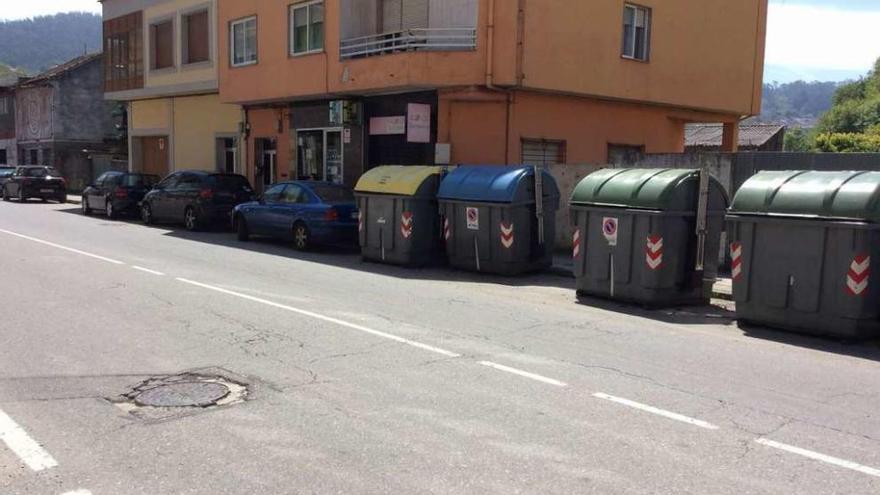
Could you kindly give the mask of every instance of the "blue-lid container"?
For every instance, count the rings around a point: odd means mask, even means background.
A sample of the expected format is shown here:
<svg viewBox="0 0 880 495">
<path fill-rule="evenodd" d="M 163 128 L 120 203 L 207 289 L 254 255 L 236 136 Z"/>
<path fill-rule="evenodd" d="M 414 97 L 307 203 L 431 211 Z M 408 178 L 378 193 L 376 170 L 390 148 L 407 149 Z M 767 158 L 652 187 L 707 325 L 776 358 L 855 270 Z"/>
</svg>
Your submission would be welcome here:
<svg viewBox="0 0 880 495">
<path fill-rule="evenodd" d="M 442 180 L 438 193 L 438 199 L 450 201 L 464 201 L 494 203 L 531 203 L 535 202 L 534 187 L 535 168 L 530 166 L 462 165 L 451 172 Z M 546 205 L 548 201 L 558 202 L 560 194 L 555 179 L 547 171 L 543 169 L 543 194 Z"/>
</svg>

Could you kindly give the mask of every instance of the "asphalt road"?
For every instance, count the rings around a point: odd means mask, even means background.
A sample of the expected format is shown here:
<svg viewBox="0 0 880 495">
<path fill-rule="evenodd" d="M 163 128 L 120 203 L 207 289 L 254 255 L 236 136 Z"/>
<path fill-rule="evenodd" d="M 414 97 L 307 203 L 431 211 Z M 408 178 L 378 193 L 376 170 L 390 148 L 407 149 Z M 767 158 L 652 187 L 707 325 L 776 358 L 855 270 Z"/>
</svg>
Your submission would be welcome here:
<svg viewBox="0 0 880 495">
<path fill-rule="evenodd" d="M 506 279 L 438 269 L 410 270 L 361 262 L 356 253 L 335 251 L 300 254 L 280 242 L 241 242 L 224 232 L 194 233 L 80 215 L 74 206 L 0 203 L 0 494 L 95 494 L 519 493 L 880 494 L 880 348 L 875 344 L 846 344 L 764 330 L 736 328 L 729 312 L 717 307 L 655 312 L 596 300 L 576 302 L 571 279 L 551 275 Z M 135 410 L 121 399 L 141 383 L 185 372 L 219 376 L 248 386 L 246 401 L 219 407 Z"/>
</svg>

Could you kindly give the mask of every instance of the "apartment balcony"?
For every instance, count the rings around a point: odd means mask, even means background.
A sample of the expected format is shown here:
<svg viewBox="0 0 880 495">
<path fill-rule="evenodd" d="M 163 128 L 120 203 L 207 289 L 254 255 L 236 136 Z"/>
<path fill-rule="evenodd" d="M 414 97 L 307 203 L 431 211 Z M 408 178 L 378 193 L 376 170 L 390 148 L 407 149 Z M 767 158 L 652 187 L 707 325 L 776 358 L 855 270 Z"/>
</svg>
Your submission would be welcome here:
<svg viewBox="0 0 880 495">
<path fill-rule="evenodd" d="M 341 0 L 340 34 L 340 59 L 349 59 L 419 51 L 474 51 L 477 47 L 477 33 L 476 29 L 478 0 Z"/>
<path fill-rule="evenodd" d="M 340 45 L 340 58 L 348 59 L 405 52 L 422 51 L 472 51 L 476 49 L 477 41 L 476 29 L 470 28 L 427 28 L 425 29 L 410 29 L 341 40 Z"/>
</svg>

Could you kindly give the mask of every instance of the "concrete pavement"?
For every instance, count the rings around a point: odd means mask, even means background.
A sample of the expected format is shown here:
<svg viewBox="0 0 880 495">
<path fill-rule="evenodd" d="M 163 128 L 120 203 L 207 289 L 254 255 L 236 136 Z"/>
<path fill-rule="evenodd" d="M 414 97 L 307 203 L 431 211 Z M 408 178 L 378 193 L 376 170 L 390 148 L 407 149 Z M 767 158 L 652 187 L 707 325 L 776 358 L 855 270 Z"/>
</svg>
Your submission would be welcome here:
<svg viewBox="0 0 880 495">
<path fill-rule="evenodd" d="M 300 254 L 276 242 L 240 243 L 224 232 L 197 233 L 82 216 L 70 205 L 0 203 L 0 239 L 3 297 L 0 357 L 0 409 L 18 426 L 12 438 L 25 431 L 58 465 L 34 472 L 14 449 L 0 444 L 0 492 L 7 493 L 261 493 L 876 493 L 880 486 L 877 409 L 880 352 L 875 345 L 848 345 L 757 329 L 739 330 L 725 310 L 710 308 L 652 312 L 600 301 L 575 302 L 572 280 L 553 275 L 505 279 L 441 270 L 411 270 L 361 263 L 356 254 L 336 251 Z M 160 417 L 136 416 L 115 401 L 142 381 L 188 370 L 225 375 L 249 385 L 248 401 L 227 407 L 171 411 Z"/>
</svg>

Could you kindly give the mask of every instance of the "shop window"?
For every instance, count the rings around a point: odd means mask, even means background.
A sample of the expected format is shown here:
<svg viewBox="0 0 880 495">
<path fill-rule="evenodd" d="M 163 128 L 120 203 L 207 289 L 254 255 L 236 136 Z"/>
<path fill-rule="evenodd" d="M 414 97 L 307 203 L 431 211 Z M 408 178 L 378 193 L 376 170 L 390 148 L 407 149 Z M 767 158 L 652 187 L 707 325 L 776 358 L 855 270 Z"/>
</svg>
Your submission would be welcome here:
<svg viewBox="0 0 880 495">
<path fill-rule="evenodd" d="M 258 60 L 257 47 L 257 17 L 251 17 L 244 19 L 232 22 L 230 26 L 231 60 L 231 65 L 234 67 L 256 64 Z"/>
<path fill-rule="evenodd" d="M 169 68 L 174 66 L 174 26 L 172 20 L 150 25 L 151 70 L 159 70 Z"/>
<path fill-rule="evenodd" d="M 290 7 L 290 54 L 297 55 L 323 51 L 324 47 L 324 2 L 322 0 L 305 4 L 297 4 Z"/>
<path fill-rule="evenodd" d="M 209 13 L 207 9 L 202 11 L 191 13 L 183 16 L 184 46 L 184 63 L 191 64 L 210 61 L 210 36 Z"/>
<path fill-rule="evenodd" d="M 540 166 L 546 166 L 566 163 L 566 142 L 557 140 L 529 139 L 522 139 L 522 160 L 524 164 Z"/>
<path fill-rule="evenodd" d="M 649 60 L 650 46 L 650 31 L 651 9 L 644 7 L 628 4 L 624 6 L 624 16 L 623 39 L 622 56 L 625 58 L 643 61 Z"/>
<path fill-rule="evenodd" d="M 8 161 L 7 153 L 7 149 L 0 149 L 0 165 L 6 165 Z"/>
</svg>

